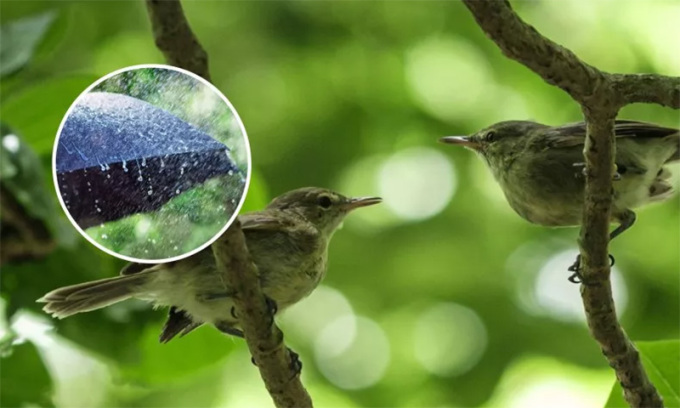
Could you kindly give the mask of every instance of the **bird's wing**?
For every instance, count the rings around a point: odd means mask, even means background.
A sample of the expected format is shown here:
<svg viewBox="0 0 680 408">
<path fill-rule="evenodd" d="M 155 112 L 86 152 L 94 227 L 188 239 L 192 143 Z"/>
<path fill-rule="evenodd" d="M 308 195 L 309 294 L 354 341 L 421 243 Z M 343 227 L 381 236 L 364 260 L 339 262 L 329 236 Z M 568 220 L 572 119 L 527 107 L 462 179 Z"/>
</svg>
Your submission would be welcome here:
<svg viewBox="0 0 680 408">
<path fill-rule="evenodd" d="M 242 230 L 247 231 L 281 231 L 294 227 L 294 225 L 289 218 L 280 215 L 276 213 L 268 213 L 264 211 L 254 213 L 241 215 L 239 219 L 241 223 Z"/>
<path fill-rule="evenodd" d="M 168 318 L 162 330 L 159 340 L 162 344 L 168 342 L 178 335 L 181 337 L 187 334 L 202 324 L 193 321 L 189 315 L 182 310 L 180 310 L 173 306 L 170 309 Z"/>
<path fill-rule="evenodd" d="M 155 265 L 151 264 L 147 264 L 137 263 L 132 262 L 123 267 L 120 272 L 120 275 L 130 275 L 138 273 L 143 271 Z"/>
<path fill-rule="evenodd" d="M 614 127 L 615 136 L 618 138 L 659 138 L 668 136 L 679 133 L 679 129 L 668 128 L 649 123 L 627 120 L 616 120 Z M 586 129 L 585 122 L 581 122 L 563 125 L 559 127 L 553 128 L 545 134 L 550 146 L 555 148 L 568 147 L 583 145 L 585 141 Z"/>
</svg>

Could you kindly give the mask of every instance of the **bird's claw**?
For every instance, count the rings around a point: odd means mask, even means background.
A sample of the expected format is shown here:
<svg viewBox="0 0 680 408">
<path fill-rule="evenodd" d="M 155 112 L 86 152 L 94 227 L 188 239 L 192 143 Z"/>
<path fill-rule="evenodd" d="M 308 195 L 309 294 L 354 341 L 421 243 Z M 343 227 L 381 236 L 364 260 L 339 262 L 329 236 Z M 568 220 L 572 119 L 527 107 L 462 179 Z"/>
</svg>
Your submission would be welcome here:
<svg viewBox="0 0 680 408">
<path fill-rule="evenodd" d="M 302 370 L 303 365 L 299 358 L 299 354 L 289 348 L 287 348 L 290 358 L 290 366 L 289 366 L 292 372 L 291 380 L 300 374 Z"/>
<path fill-rule="evenodd" d="M 582 255 L 578 254 L 575 261 L 568 269 L 568 271 L 573 272 L 571 276 L 568 277 L 568 281 L 572 283 L 579 284 L 583 284 L 587 286 L 592 286 L 596 284 L 594 282 L 590 282 L 584 278 L 581 272 L 581 256 Z M 610 262 L 610 267 L 614 266 L 615 262 L 615 258 L 610 253 L 608 255 Z"/>
<path fill-rule="evenodd" d="M 302 370 L 303 365 L 299 358 L 299 354 L 287 347 L 286 348 L 290 358 L 290 363 L 289 367 L 292 372 L 291 380 L 300 374 Z M 254 357 L 251 357 L 251 363 L 257 367 L 257 363 L 255 361 Z"/>
<path fill-rule="evenodd" d="M 271 321 L 269 322 L 270 326 L 274 324 L 274 317 L 278 311 L 278 306 L 276 302 L 272 299 L 269 297 L 265 295 L 265 300 L 269 313 Z"/>
</svg>

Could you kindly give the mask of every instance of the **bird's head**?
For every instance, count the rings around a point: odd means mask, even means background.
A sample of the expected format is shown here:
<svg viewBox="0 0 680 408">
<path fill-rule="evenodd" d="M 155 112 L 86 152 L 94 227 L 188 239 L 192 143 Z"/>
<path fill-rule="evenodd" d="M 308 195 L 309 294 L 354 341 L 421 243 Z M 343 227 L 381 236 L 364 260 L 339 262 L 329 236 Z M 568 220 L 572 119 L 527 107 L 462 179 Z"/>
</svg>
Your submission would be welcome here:
<svg viewBox="0 0 680 408">
<path fill-rule="evenodd" d="M 378 197 L 370 197 L 348 198 L 336 192 L 327 189 L 315 187 L 307 187 L 290 191 L 276 198 L 268 205 L 267 209 L 276 209 L 293 212 L 303 217 L 313 224 L 326 235 L 330 236 L 341 223 L 346 215 L 350 212 L 355 209 L 380 203 L 382 199 Z"/>
<path fill-rule="evenodd" d="M 526 147 L 530 135 L 537 130 L 548 127 L 535 122 L 527 121 L 504 121 L 492 125 L 477 132 L 469 136 L 446 136 L 439 140 L 444 143 L 465 147 L 474 151 L 482 156 L 493 170 L 500 168 L 505 161 L 511 160 Z"/>
</svg>

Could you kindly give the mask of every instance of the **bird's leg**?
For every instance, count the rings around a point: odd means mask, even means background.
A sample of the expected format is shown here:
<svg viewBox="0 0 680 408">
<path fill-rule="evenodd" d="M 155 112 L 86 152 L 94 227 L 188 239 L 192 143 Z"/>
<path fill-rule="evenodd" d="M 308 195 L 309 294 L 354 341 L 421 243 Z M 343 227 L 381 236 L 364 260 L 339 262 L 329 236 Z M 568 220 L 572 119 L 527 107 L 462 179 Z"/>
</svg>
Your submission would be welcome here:
<svg viewBox="0 0 680 408">
<path fill-rule="evenodd" d="M 231 323 L 225 322 L 217 322 L 219 323 L 215 323 L 215 327 L 220 331 L 223 333 L 234 336 L 240 338 L 244 338 L 244 336 L 243 331 L 240 330 L 234 327 Z"/>
<path fill-rule="evenodd" d="M 626 210 L 617 217 L 621 224 L 610 233 L 610 241 L 612 240 L 631 227 L 635 223 L 636 219 L 636 214 L 631 210 Z"/>
<path fill-rule="evenodd" d="M 636 219 L 636 214 L 631 210 L 626 210 L 616 217 L 620 220 L 620 225 L 611 232 L 609 236 L 609 242 L 631 227 L 634 223 Z M 574 273 L 567 279 L 573 283 L 581 283 L 588 284 L 583 278 L 582 274 L 580 272 L 580 262 L 581 258 L 579 253 L 575 262 L 568 269 L 569 271 Z M 615 265 L 615 258 L 609 253 L 610 267 Z"/>
</svg>

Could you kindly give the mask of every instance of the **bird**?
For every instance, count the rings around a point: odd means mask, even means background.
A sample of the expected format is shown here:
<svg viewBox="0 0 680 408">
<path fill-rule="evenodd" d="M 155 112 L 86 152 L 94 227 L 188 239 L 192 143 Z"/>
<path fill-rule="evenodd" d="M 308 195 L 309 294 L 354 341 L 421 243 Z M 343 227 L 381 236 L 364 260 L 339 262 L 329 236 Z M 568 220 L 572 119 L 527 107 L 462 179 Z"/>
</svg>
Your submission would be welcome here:
<svg viewBox="0 0 680 408">
<path fill-rule="evenodd" d="M 331 238 L 347 214 L 356 209 L 382 202 L 380 197 L 349 198 L 328 189 L 316 187 L 306 187 L 290 191 L 275 198 L 264 210 L 243 214 L 239 218 L 249 252 L 257 268 L 261 287 L 274 313 L 296 303 L 310 294 L 326 275 L 328 261 L 328 248 Z M 136 298 L 151 302 L 157 307 L 169 307 L 169 314 L 159 339 L 163 344 L 178 336 L 183 336 L 204 324 L 211 324 L 223 333 L 239 337 L 244 337 L 233 307 L 234 292 L 223 284 L 210 247 L 199 252 L 182 260 L 154 265 L 137 263 L 130 263 L 123 268 L 119 276 L 63 287 L 50 292 L 37 301 L 45 304 L 44 311 L 59 319 L 79 313 L 99 309 L 130 298 Z"/>
<path fill-rule="evenodd" d="M 440 138 L 441 142 L 467 148 L 478 154 L 487 165 L 496 181 L 500 186 L 510 206 L 520 217 L 534 224 L 553 227 L 581 225 L 584 200 L 585 181 L 583 152 L 586 134 L 586 122 L 571 123 L 554 127 L 531 121 L 504 121 L 492 125 L 469 136 L 448 136 Z M 619 224 L 610 234 L 609 239 L 613 239 L 631 227 L 637 218 L 634 209 L 650 203 L 668 200 L 673 194 L 673 187 L 669 180 L 671 173 L 666 164 L 680 160 L 680 134 L 678 129 L 633 120 L 616 120 L 614 126 L 616 142 L 616 172 L 613 176 L 613 198 L 610 222 Z"/>
</svg>

